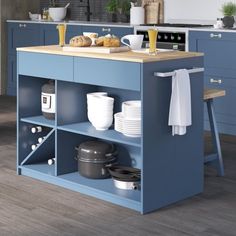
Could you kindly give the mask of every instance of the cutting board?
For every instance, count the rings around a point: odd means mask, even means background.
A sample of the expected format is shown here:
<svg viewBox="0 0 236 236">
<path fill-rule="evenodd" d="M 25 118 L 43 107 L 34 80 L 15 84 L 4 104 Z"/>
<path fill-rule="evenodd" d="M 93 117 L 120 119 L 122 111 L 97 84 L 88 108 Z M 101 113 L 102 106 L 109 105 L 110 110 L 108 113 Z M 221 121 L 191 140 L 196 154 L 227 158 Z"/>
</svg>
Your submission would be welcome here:
<svg viewBox="0 0 236 236">
<path fill-rule="evenodd" d="M 148 24 L 154 24 L 163 23 L 164 21 L 164 1 L 162 0 L 142 0 L 142 5 L 144 6 L 145 12 L 145 23 Z"/>
<path fill-rule="evenodd" d="M 96 53 L 102 53 L 107 54 L 114 53 L 125 52 L 130 51 L 130 48 L 126 46 L 118 47 L 98 47 L 94 46 L 88 47 L 78 47 L 64 46 L 63 49 L 63 51 L 76 52 Z"/>
</svg>

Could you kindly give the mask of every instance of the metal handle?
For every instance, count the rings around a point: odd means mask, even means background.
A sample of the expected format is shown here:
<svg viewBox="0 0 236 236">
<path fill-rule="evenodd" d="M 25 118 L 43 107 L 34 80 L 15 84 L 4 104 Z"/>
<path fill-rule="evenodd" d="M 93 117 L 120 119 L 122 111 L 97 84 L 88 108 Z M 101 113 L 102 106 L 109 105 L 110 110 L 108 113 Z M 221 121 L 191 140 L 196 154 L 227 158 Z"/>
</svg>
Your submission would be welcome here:
<svg viewBox="0 0 236 236">
<path fill-rule="evenodd" d="M 222 34 L 221 33 L 217 34 L 211 33 L 210 36 L 212 38 L 222 38 Z"/>
<path fill-rule="evenodd" d="M 19 27 L 22 28 L 26 28 L 28 26 L 25 24 L 19 24 Z"/>
<path fill-rule="evenodd" d="M 155 71 L 154 76 L 159 77 L 170 77 L 174 75 L 176 73 L 173 71 L 171 72 L 164 72 L 166 73 L 160 72 L 156 72 Z M 189 74 L 203 72 L 204 70 L 204 68 L 192 68 L 194 69 L 189 69 L 188 72 Z"/>
<path fill-rule="evenodd" d="M 222 82 L 222 80 L 220 79 L 216 80 L 218 79 L 215 79 L 211 78 L 210 81 L 210 83 L 216 83 L 221 84 Z"/>
<path fill-rule="evenodd" d="M 109 28 L 102 28 L 102 31 L 105 32 L 111 32 L 111 29 Z"/>
</svg>

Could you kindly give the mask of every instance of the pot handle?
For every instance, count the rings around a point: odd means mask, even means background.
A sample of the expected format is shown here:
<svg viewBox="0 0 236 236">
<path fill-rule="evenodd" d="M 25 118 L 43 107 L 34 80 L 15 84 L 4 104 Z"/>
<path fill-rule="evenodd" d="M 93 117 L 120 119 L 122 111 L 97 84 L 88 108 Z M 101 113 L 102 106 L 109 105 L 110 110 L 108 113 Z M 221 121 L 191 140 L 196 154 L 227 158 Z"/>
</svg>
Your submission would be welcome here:
<svg viewBox="0 0 236 236">
<path fill-rule="evenodd" d="M 116 150 L 115 150 L 111 153 L 105 154 L 106 157 L 117 156 L 118 155 L 118 151 Z"/>
<path fill-rule="evenodd" d="M 113 162 L 115 163 L 106 164 L 105 167 L 107 168 L 112 167 L 118 164 L 118 162 Z"/>
<path fill-rule="evenodd" d="M 74 157 L 75 160 L 78 161 L 78 157 Z"/>
</svg>

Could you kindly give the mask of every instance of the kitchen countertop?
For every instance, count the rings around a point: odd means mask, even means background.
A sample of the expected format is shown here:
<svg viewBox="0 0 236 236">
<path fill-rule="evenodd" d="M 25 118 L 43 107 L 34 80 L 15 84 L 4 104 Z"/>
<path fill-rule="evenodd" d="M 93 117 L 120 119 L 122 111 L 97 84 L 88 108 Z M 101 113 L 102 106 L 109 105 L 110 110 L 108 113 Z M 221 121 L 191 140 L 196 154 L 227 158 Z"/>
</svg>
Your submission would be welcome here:
<svg viewBox="0 0 236 236">
<path fill-rule="evenodd" d="M 65 23 L 69 25 L 88 25 L 96 26 L 119 27 L 125 27 L 129 28 L 134 27 L 128 23 L 123 23 L 105 22 L 85 21 L 74 21 L 74 20 L 58 22 L 50 21 L 46 21 L 40 20 L 42 21 L 23 20 L 7 20 L 7 22 L 18 23 L 26 23 L 43 24 L 56 24 Z"/>
<path fill-rule="evenodd" d="M 72 20 L 60 22 L 49 21 L 45 21 L 41 20 L 42 21 L 23 20 L 7 20 L 7 22 L 20 23 L 25 23 L 44 24 L 54 24 L 65 23 L 69 25 L 85 25 L 90 26 L 88 25 L 97 26 L 116 27 L 123 27 L 132 28 L 132 27 L 140 29 L 142 28 L 142 26 L 134 25 L 130 25 L 129 23 L 125 23 L 117 22 L 119 23 L 109 22 L 103 22 L 89 21 L 91 22 L 85 21 L 78 21 Z M 216 29 L 212 27 L 201 27 L 197 28 L 197 27 L 192 28 L 180 27 L 156 27 L 159 29 L 163 31 L 165 30 L 170 31 L 177 31 L 181 30 L 184 32 L 191 30 L 192 31 L 198 31 L 226 32 L 236 32 L 236 28 L 228 29 L 223 28 L 221 29 Z"/>
<path fill-rule="evenodd" d="M 189 52 L 174 51 L 162 52 L 159 53 L 155 56 L 151 56 L 147 54 L 141 53 L 137 53 L 129 51 L 130 52 L 114 53 L 109 54 L 95 53 L 83 53 L 73 52 L 63 51 L 61 47 L 57 46 L 35 46 L 37 47 L 32 47 L 18 48 L 17 51 L 26 52 L 42 53 L 66 56 L 73 56 L 80 57 L 95 58 L 111 60 L 122 61 L 134 62 L 141 63 L 154 62 L 179 59 L 185 58 L 198 57 L 205 55 L 203 53 Z"/>
</svg>

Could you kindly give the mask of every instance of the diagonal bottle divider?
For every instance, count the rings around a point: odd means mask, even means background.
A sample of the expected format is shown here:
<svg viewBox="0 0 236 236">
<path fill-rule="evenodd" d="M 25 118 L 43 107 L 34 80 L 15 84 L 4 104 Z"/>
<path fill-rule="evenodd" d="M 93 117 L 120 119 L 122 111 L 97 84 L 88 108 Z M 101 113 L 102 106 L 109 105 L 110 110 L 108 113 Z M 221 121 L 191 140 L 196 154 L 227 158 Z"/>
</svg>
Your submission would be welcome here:
<svg viewBox="0 0 236 236">
<path fill-rule="evenodd" d="M 55 138 L 54 133 L 55 135 L 55 129 L 52 129 L 46 136 L 43 141 L 43 142 L 38 145 L 35 150 L 32 151 L 21 163 L 21 165 L 30 164 L 31 162 L 31 164 L 35 162 L 46 161 L 46 159 L 44 161 L 43 157 L 47 157 L 48 160 L 48 154 L 51 152 L 52 146 L 55 150 Z"/>
</svg>

